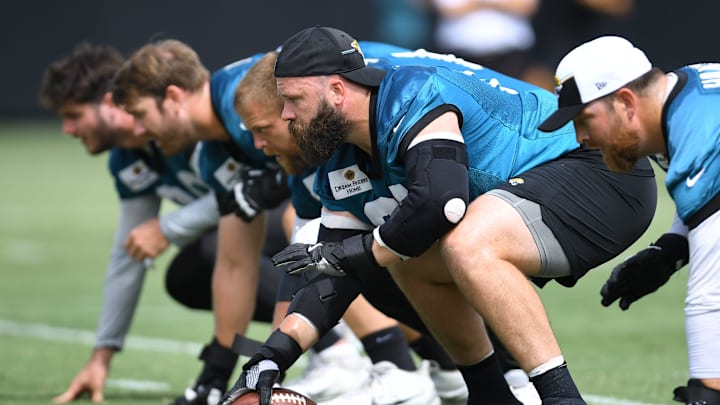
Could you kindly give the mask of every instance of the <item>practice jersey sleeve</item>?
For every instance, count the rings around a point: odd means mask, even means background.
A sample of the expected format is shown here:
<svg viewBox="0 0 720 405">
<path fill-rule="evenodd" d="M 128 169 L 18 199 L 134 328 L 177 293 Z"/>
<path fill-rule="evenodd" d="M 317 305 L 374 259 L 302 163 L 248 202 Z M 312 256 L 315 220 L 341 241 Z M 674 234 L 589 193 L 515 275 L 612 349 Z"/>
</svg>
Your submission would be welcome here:
<svg viewBox="0 0 720 405">
<path fill-rule="evenodd" d="M 142 289 L 146 270 L 143 264 L 135 260 L 128 254 L 123 245 L 130 231 L 136 226 L 158 215 L 160 204 L 160 198 L 154 195 L 145 195 L 130 199 L 120 199 L 120 217 L 113 244 L 105 279 L 102 309 L 97 330 L 96 347 L 105 347 L 122 348 L 138 303 L 139 296 Z"/>
<path fill-rule="evenodd" d="M 169 242 L 182 247 L 193 241 L 212 228 L 217 226 L 220 216 L 215 196 L 212 192 L 186 205 L 161 216 L 159 220 L 162 232 Z"/>
</svg>

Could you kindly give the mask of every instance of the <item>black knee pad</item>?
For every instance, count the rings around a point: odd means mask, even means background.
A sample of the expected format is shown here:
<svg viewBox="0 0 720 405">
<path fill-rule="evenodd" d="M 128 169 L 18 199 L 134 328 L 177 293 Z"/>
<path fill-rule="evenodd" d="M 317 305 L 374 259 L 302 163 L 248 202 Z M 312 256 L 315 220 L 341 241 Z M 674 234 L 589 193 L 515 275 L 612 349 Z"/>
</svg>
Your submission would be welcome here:
<svg viewBox="0 0 720 405">
<path fill-rule="evenodd" d="M 339 278 L 322 275 L 314 279 L 307 285 L 299 290 L 295 295 L 288 309 L 288 313 L 297 313 L 308 319 L 317 329 L 321 337 L 338 323 L 351 303 L 360 293 L 356 282 L 348 277 Z"/>
<path fill-rule="evenodd" d="M 166 272 L 165 279 L 165 286 L 168 293 L 174 300 L 187 307 L 193 309 L 212 310 L 212 294 L 211 283 L 214 264 L 217 237 L 215 231 L 206 234 L 194 242 L 182 248 L 172 261 Z"/>
<path fill-rule="evenodd" d="M 260 259 L 260 265 L 257 291 L 255 309 L 253 316 L 253 321 L 264 322 L 268 323 L 272 321 L 274 313 L 276 295 L 282 279 L 284 272 L 276 268 L 272 263 L 270 257 L 263 255 Z"/>
</svg>

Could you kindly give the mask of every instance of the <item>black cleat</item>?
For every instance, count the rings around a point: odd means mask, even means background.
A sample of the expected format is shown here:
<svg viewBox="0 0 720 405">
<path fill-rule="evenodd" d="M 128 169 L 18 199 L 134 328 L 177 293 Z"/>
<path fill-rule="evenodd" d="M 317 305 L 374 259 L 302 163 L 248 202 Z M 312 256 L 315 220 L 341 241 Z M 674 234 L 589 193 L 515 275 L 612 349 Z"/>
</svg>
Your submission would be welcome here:
<svg viewBox="0 0 720 405">
<path fill-rule="evenodd" d="M 673 399 L 686 405 L 720 405 L 720 391 L 715 390 L 704 386 L 700 380 L 696 379 L 690 379 L 687 386 L 682 386 L 675 388 L 673 392 L 674 396 Z"/>
</svg>

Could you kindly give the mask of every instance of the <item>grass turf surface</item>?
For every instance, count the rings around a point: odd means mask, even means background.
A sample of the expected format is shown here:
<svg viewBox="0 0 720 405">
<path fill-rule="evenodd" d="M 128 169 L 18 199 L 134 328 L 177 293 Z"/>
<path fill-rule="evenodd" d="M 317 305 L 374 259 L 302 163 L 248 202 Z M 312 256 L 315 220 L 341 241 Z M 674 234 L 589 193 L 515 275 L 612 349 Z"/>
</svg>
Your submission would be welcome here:
<svg viewBox="0 0 720 405">
<path fill-rule="evenodd" d="M 72 337 L 62 340 L 60 334 L 51 332 L 42 338 L 25 331 L 24 326 L 45 325 L 55 328 L 68 328 L 81 337 L 94 333 L 102 299 L 102 285 L 117 218 L 117 205 L 113 184 L 107 169 L 107 155 L 89 157 L 79 141 L 61 136 L 58 122 L 18 122 L 0 123 L 0 287 L 0 320 L 9 322 L 0 331 L 0 398 L 1 404 L 49 404 L 52 397 L 62 392 L 89 357 L 91 346 Z M 671 404 L 671 389 L 687 380 L 687 371 L 683 311 L 686 271 L 674 276 L 664 288 L 636 303 L 627 311 L 601 307 L 599 291 L 614 264 L 631 253 L 649 244 L 670 225 L 674 206 L 659 181 L 659 202 L 654 224 L 634 246 L 618 258 L 591 272 L 574 288 L 568 289 L 552 284 L 540 292 L 573 375 L 582 392 L 590 395 L 589 403 L 640 403 Z M 163 404 L 184 390 L 199 371 L 200 363 L 192 354 L 132 347 L 115 357 L 105 394 L 106 402 L 118 404 Z M 212 318 L 208 312 L 187 310 L 170 299 L 163 289 L 163 270 L 173 254 L 172 250 L 162 255 L 147 276 L 139 307 L 130 334 L 136 336 L 202 344 L 208 341 L 212 332 Z M 254 324 L 249 335 L 262 339 L 269 331 L 266 326 Z M 145 388 L 127 387 L 127 380 L 145 384 Z M 290 378 L 301 371 L 293 369 Z"/>
</svg>

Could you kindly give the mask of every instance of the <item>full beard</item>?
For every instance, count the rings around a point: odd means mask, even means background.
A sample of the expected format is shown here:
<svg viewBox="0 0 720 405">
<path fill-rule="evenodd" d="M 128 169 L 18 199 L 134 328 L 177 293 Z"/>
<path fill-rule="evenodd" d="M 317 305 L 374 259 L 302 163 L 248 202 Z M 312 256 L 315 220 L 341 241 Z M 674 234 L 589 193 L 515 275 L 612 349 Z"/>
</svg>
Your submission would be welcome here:
<svg viewBox="0 0 720 405">
<path fill-rule="evenodd" d="M 345 140 L 347 134 L 349 129 L 349 122 L 337 111 L 331 108 L 327 102 L 323 101 L 320 106 L 317 115 L 306 124 L 293 121 L 289 122 L 289 129 L 297 144 L 302 158 L 306 163 L 312 166 L 316 166 L 326 162 Z"/>
<path fill-rule="evenodd" d="M 626 130 L 617 136 L 615 142 L 603 148 L 603 159 L 608 167 L 613 171 L 618 172 L 628 172 L 633 169 L 636 163 L 640 158 L 639 149 L 639 138 L 636 132 L 631 132 Z"/>
</svg>

